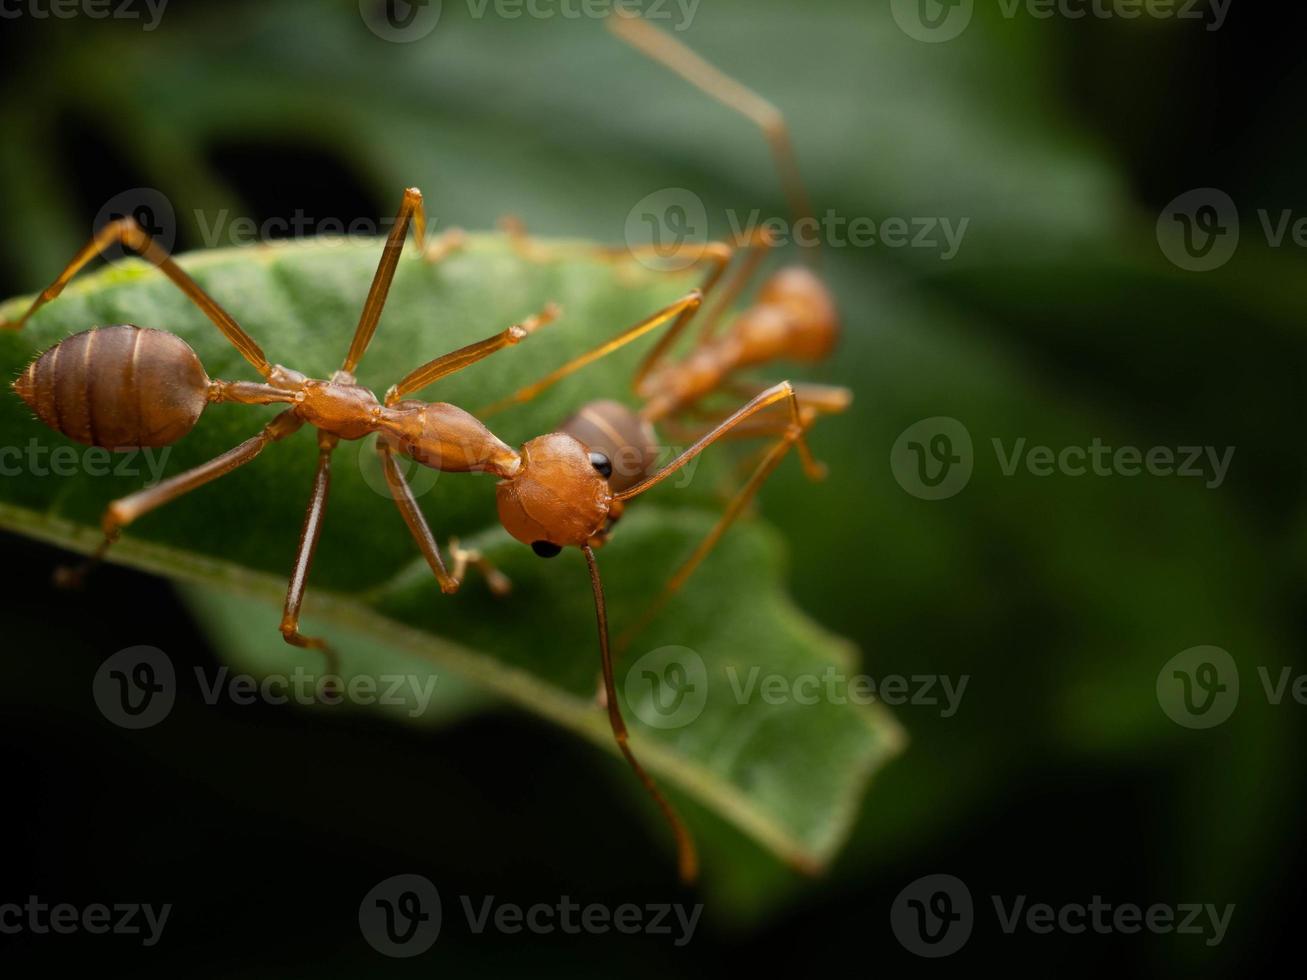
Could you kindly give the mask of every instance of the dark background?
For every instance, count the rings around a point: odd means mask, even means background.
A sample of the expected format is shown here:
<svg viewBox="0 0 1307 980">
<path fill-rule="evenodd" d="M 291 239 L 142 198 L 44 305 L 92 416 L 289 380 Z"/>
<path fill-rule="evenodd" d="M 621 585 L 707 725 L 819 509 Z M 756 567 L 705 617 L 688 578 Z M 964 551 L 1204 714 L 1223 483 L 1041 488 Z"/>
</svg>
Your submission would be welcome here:
<svg viewBox="0 0 1307 980">
<path fill-rule="evenodd" d="M 166 582 L 108 567 L 84 594 L 61 594 L 46 584 L 62 555 L 6 534 L 0 739 L 6 788 L 0 898 L 171 901 L 177 907 L 158 948 L 139 952 L 126 937 L 3 937 L 0 958 L 23 976 L 67 955 L 145 975 L 377 975 L 390 971 L 624 975 L 949 970 L 986 966 L 1072 975 L 1252 975 L 1295 960 L 1305 860 L 1300 836 L 1302 707 L 1254 708 L 1258 735 L 1108 732 L 1071 751 L 1056 737 L 1050 686 L 1058 664 L 1075 658 L 1091 677 L 1098 651 L 1077 640 L 1078 595 L 1035 590 L 1019 574 L 1041 575 L 1035 554 L 1081 518 L 1074 506 L 1042 512 L 1009 563 L 961 559 L 953 602 L 857 603 L 876 583 L 794 576 L 798 601 L 821 621 L 883 651 L 879 663 L 912 670 L 906 641 L 927 632 L 965 668 L 1016 651 L 1020 682 L 971 706 L 974 728 L 932 734 L 904 718 L 915 744 L 872 788 L 856 842 L 826 881 L 802 885 L 759 915 L 711 909 L 687 950 L 655 937 L 473 937 L 450 919 L 435 951 L 414 963 L 383 961 L 357 937 L 357 898 L 384 876 L 413 869 L 433 878 L 445 894 L 493 894 L 526 904 L 563 895 L 610 903 L 688 899 L 669 884 L 663 853 L 646 849 L 639 800 L 618 790 L 590 747 L 531 718 L 496 710 L 429 733 L 264 707 L 222 710 L 180 700 L 170 724 L 185 752 L 164 751 L 103 723 L 83 683 L 107 653 L 139 642 L 141 619 L 182 670 L 216 655 Z M 1140 259 L 1154 216 L 1182 190 L 1221 187 L 1248 209 L 1302 207 L 1303 13 L 1235 1 L 1223 30 L 1132 28 L 1119 22 L 1052 22 L 1011 41 L 1006 23 L 988 23 L 985 39 L 1038 47 L 1042 75 L 1012 81 L 1036 86 L 1062 140 L 1111 163 L 1135 218 L 1073 255 L 1040 262 L 1040 243 L 948 269 L 898 269 L 928 301 L 979 324 L 986 347 L 1009 356 L 1049 391 L 1088 392 L 1106 416 L 1169 445 L 1186 440 L 1238 445 L 1238 476 L 1221 501 L 1237 515 L 1238 545 L 1187 555 L 1143 518 L 1103 547 L 1134 544 L 1100 562 L 1104 578 L 1138 583 L 1181 610 L 1207 601 L 1184 587 L 1196 577 L 1225 592 L 1255 594 L 1233 619 L 1265 625 L 1269 663 L 1301 664 L 1303 307 L 1301 257 L 1247 247 L 1226 271 L 1193 279 Z M 21 19 L 0 22 L 0 120 L 39 118 L 43 156 L 57 178 L 59 202 L 41 196 L 52 172 L 25 174 L 9 150 L 0 195 L 0 296 L 32 292 L 45 282 L 103 202 L 122 188 L 160 183 L 149 154 L 83 86 L 53 71 L 73 48 L 102 46 L 110 94 L 116 46 L 178 43 L 160 77 L 187 78 L 174 60 L 203 47 L 213 8 L 172 0 L 157 38 L 119 27 Z M 936 964 L 907 955 L 889 930 L 888 907 L 907 881 L 940 870 L 959 876 L 977 896 L 1027 894 L 1037 901 L 1236 902 L 1231 934 L 1217 951 L 1171 937 L 1002 935 L 986 915 L 963 953 Z M 194 148 L 206 169 L 256 217 L 302 210 L 348 217 L 388 213 L 393 183 L 362 161 L 383 150 L 283 139 L 265 129 Z M 233 57 L 242 23 L 279 4 L 222 3 L 219 43 L 233 75 L 277 95 L 296 62 L 320 62 L 322 99 L 350 84 L 308 25 L 280 62 Z M 572 211 L 566 220 L 526 192 L 515 201 L 458 196 L 457 221 L 486 228 L 501 211 L 523 212 L 534 228 L 617 239 L 621 229 Z M 734 170 L 746 128 L 723 134 L 721 169 L 704 174 L 702 159 L 667 149 L 668 175 L 747 191 L 766 184 L 765 160 Z M 784 107 L 788 84 L 825 51 L 791 48 L 788 61 L 750 56 L 743 42 L 732 66 Z M 452 93 L 449 112 L 491 130 L 517 123 L 510 109 Z M 394 845 L 389 824 L 426 824 L 434 846 L 422 855 Z M 886 543 L 862 530 L 893 515 L 859 515 L 850 547 L 871 563 Z M 968 539 L 980 554 L 1011 544 L 999 511 Z M 1198 642 L 1225 642 L 1208 628 L 1163 639 L 1154 663 Z M 925 784 L 958 790 L 919 794 L 912 833 L 895 827 L 895 808 Z M 785 519 L 800 573 L 823 558 Z M 1144 557 L 1156 548 L 1179 570 L 1169 593 Z M 612 166 L 621 167 L 638 148 L 626 130 L 614 133 Z M 716 11 L 704 0 L 704 23 L 751 17 L 742 3 Z M 838 169 L 818 161 L 815 196 L 829 199 Z M 852 281 L 880 255 L 839 263 L 835 282 Z M 1095 641 L 1133 643 L 1128 626 L 1098 624 Z M 473 833 L 494 843 L 482 851 L 439 848 Z M 852 359 L 836 373 L 856 386 L 864 362 Z M 173 133 L 145 131 L 177 160 Z M 873 446 L 877 479 L 889 482 L 882 446 Z M 178 249 L 199 244 L 183 226 Z M 500 68 L 511 92 L 512 60 Z"/>
</svg>

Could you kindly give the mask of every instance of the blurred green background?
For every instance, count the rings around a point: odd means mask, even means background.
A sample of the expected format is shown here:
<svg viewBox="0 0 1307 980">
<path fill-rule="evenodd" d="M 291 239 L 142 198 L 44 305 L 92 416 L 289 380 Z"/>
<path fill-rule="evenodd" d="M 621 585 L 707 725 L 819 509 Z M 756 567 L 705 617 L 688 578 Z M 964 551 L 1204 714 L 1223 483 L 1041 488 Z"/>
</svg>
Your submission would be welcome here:
<svg viewBox="0 0 1307 980">
<path fill-rule="evenodd" d="M 1216 949 L 1187 936 L 1004 936 L 990 914 L 949 968 L 986 961 L 1134 975 L 1221 975 L 1287 951 L 1298 902 L 1301 705 L 1269 703 L 1256 670 L 1301 669 L 1302 461 L 1289 445 L 1303 412 L 1304 346 L 1299 247 L 1269 241 L 1259 212 L 1307 214 L 1301 179 L 1302 23 L 1259 22 L 1240 4 L 1219 24 L 1148 17 L 1039 18 L 982 3 L 959 38 L 925 44 L 900 27 L 889 4 L 703 0 L 680 37 L 786 111 L 816 210 L 853 218 L 967 221 L 956 257 L 928 247 L 826 247 L 823 266 L 846 319 L 843 346 L 829 363 L 799 373 L 856 390 L 854 411 L 823 425 L 815 442 L 833 472 L 815 491 L 789 466 L 764 491 L 761 509 L 789 543 L 788 584 L 801 609 L 859 646 L 869 674 L 970 677 L 959 712 L 906 704 L 895 712 L 911 744 L 875 781 L 849 843 L 825 879 L 805 881 L 741 841 L 750 884 L 717 896 L 686 950 L 649 938 L 451 937 L 417 968 L 572 974 L 702 975 L 759 964 L 774 970 L 922 969 L 890 932 L 888 907 L 907 882 L 934 871 L 959 875 L 975 893 L 1069 901 L 1236 903 L 1232 929 Z M 785 201 L 757 131 L 613 40 L 593 17 L 511 18 L 446 0 L 434 31 L 411 44 L 382 40 L 357 2 L 170 3 L 153 31 L 134 21 L 17 17 L 0 25 L 0 295 L 38 290 L 84 239 L 103 204 L 125 188 L 156 187 L 179 206 L 178 251 L 209 245 L 192 212 L 349 220 L 389 214 L 399 187 L 421 185 L 437 225 L 484 229 L 511 212 L 537 232 L 621 244 L 634 205 L 663 188 L 688 187 L 705 202 L 713 234 L 729 233 L 729 214 L 785 214 Z M 203 909 L 141 965 L 196 975 L 371 975 L 390 967 L 352 936 L 350 919 L 317 914 L 322 895 L 358 896 L 382 876 L 415 866 L 451 889 L 531 900 L 570 892 L 614 902 L 668 894 L 664 854 L 649 849 L 641 804 L 586 745 L 513 712 L 476 711 L 434 733 L 359 722 L 308 725 L 294 712 L 219 713 L 195 704 L 170 748 L 105 734 L 74 675 L 135 638 L 134 617 L 154 616 L 162 647 L 206 664 L 213 647 L 164 583 L 117 569 L 75 598 L 44 585 L 56 553 L 11 536 L 4 672 L 4 741 L 13 772 L 5 878 L 15 892 L 184 894 Z M 1004 474 L 992 442 L 1051 446 L 1236 447 L 1228 477 L 1215 489 L 1182 477 Z M 1228 649 L 1239 666 L 1243 694 L 1229 722 L 1201 732 L 1175 725 L 1157 703 L 1157 673 L 1179 652 L 1205 643 Z M 1210 273 L 1187 272 L 1169 261 L 1155 230 L 1173 198 L 1196 188 L 1219 188 L 1236 203 L 1242 235 L 1232 260 Z M 894 478 L 890 450 L 910 424 L 944 415 L 963 423 L 976 446 L 971 481 L 947 501 L 920 500 Z M 503 754 L 515 738 L 531 741 L 531 763 L 509 780 Z M 490 844 L 475 855 L 440 848 L 473 828 Z"/>
</svg>

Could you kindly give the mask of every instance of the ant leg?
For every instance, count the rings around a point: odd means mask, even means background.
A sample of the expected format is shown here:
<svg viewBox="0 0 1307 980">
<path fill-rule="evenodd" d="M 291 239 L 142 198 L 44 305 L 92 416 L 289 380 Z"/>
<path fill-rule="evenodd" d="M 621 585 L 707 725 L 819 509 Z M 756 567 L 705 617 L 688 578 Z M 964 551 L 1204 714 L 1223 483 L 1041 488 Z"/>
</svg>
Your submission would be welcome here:
<svg viewBox="0 0 1307 980">
<path fill-rule="evenodd" d="M 460 583 L 448 573 L 441 557 L 438 544 L 403 475 L 396 464 L 393 451 L 383 436 L 378 436 L 377 450 L 380 457 L 384 474 L 396 504 L 417 545 L 436 577 L 443 593 L 450 594 L 457 592 Z"/>
<path fill-rule="evenodd" d="M 716 299 L 712 307 L 701 320 L 697 345 L 704 345 L 713 339 L 719 323 L 754 277 L 768 253 L 775 243 L 770 233 L 764 229 L 756 231 L 743 243 L 746 250 L 746 257 Z"/>
<path fill-rule="evenodd" d="M 254 460 L 268 444 L 285 438 L 297 431 L 304 422 L 290 410 L 277 416 L 262 429 L 259 434 L 231 450 L 201 465 L 113 502 L 107 507 L 102 519 L 104 538 L 101 544 L 83 564 L 75 568 L 63 568 L 56 572 L 56 583 L 65 586 L 78 586 L 93 567 L 104 558 L 109 549 L 118 539 L 123 529 L 142 516 Z"/>
<path fill-rule="evenodd" d="M 664 359 L 672 346 L 684 331 L 698 308 L 685 311 L 679 316 L 667 333 L 662 336 L 639 365 L 631 383 L 633 390 L 638 392 L 645 379 Z M 735 253 L 735 247 L 724 243 L 710 243 L 703 247 L 709 266 L 699 290 L 701 297 L 709 296 L 724 274 Z"/>
<path fill-rule="evenodd" d="M 263 377 L 270 377 L 272 368 L 260 346 L 241 328 L 233 318 L 160 248 L 131 216 L 107 224 L 96 233 L 88 244 L 79 251 L 55 280 L 43 291 L 17 321 L 0 323 L 0 329 L 20 330 L 40 308 L 58 296 L 77 273 L 92 259 L 113 245 L 118 244 L 131 249 L 158 268 L 202 311 Z"/>
<path fill-rule="evenodd" d="M 550 303 L 545 309 L 485 340 L 471 344 L 435 359 L 416 369 L 386 392 L 385 403 L 391 406 L 403 398 L 424 388 L 438 380 L 463 369 L 506 347 L 517 344 L 539 328 L 550 323 L 560 315 L 560 308 Z"/>
<path fill-rule="evenodd" d="M 613 495 L 613 500 L 624 502 L 637 497 L 673 475 L 708 447 L 747 420 L 775 404 L 787 402 L 790 412 L 789 441 L 797 443 L 802 447 L 806 447 L 804 420 L 794 387 L 789 381 L 783 381 L 766 389 L 746 404 L 726 418 L 665 466 L 634 486 Z"/>
<path fill-rule="evenodd" d="M 688 829 L 679 815 L 638 761 L 629 746 L 629 734 L 622 716 L 616 693 L 605 598 L 595 555 L 588 545 L 581 549 L 586 558 L 593 590 L 600 645 L 602 681 L 606 708 L 614 738 L 621 752 L 663 814 L 673 831 L 677 843 L 679 876 L 684 883 L 691 884 L 697 878 L 698 860 L 694 843 Z"/>
<path fill-rule="evenodd" d="M 813 221 L 811 202 L 801 177 L 791 137 L 784 116 L 776 106 L 708 62 L 672 36 L 652 26 L 636 13 L 616 13 L 606 19 L 606 26 L 617 36 L 698 88 L 712 98 L 749 119 L 761 129 L 771 149 L 795 224 Z"/>
<path fill-rule="evenodd" d="M 299 629 L 299 621 L 310 572 L 320 538 L 330 486 L 330 469 L 331 455 L 339 441 L 335 437 L 319 433 L 319 455 L 313 488 L 307 508 L 279 629 L 287 643 L 298 648 L 318 650 L 325 657 L 327 675 L 339 676 L 339 660 L 334 650 L 322 639 L 303 635 Z"/>
<path fill-rule="evenodd" d="M 521 218 L 514 214 L 504 214 L 498 220 L 497 225 L 507 238 L 512 249 L 520 258 L 532 262 L 541 263 L 550 261 L 555 257 L 550 249 L 537 244 L 530 238 L 525 224 Z"/>
<path fill-rule="evenodd" d="M 488 589 L 497 596 L 507 595 L 511 590 L 511 581 L 477 550 L 462 548 L 457 538 L 451 538 L 450 551 L 453 562 L 453 572 L 448 571 L 441 556 L 438 544 L 403 475 L 394 459 L 394 450 L 379 436 L 377 446 L 385 477 L 397 506 L 417 545 L 436 577 L 443 593 L 452 594 L 459 590 L 469 566 L 477 567 L 486 578 Z"/>
<path fill-rule="evenodd" d="M 460 584 L 464 581 L 468 566 L 476 567 L 484 576 L 488 589 L 496 596 L 502 597 L 508 595 L 512 588 L 511 580 L 487 559 L 479 549 L 463 549 L 458 538 L 450 538 L 449 549 L 453 562 L 452 578 Z"/>
<path fill-rule="evenodd" d="M 625 631 L 617 641 L 618 651 L 624 650 L 633 638 L 657 616 L 717 544 L 725 533 L 749 504 L 792 447 L 799 446 L 802 454 L 806 449 L 805 432 L 816 417 L 810 413 L 801 413 L 792 390 L 787 393 L 781 390 L 779 398 L 790 398 L 791 417 L 782 436 L 766 453 L 750 478 L 730 501 L 716 524 L 665 584 L 659 595 L 632 626 Z M 701 448 L 727 436 L 752 414 L 751 403 L 732 417 L 737 421 L 724 423 L 698 444 Z M 822 472 L 819 465 L 805 454 L 805 468 L 811 476 Z M 675 463 L 646 482 L 651 486 L 675 467 Z M 770 391 L 788 387 L 788 383 L 783 383 Z M 687 462 L 693 456 L 683 455 Z M 773 404 L 778 396 L 768 395 L 773 398 Z"/>
<path fill-rule="evenodd" d="M 540 380 L 519 390 L 511 395 L 479 410 L 474 414 L 483 417 L 499 412 L 510 406 L 527 402 L 557 382 L 580 369 L 668 322 L 676 320 L 673 331 L 678 331 L 689 319 L 702 303 L 702 292 L 696 288 L 681 299 L 633 325 L 616 336 L 554 370 Z"/>
<path fill-rule="evenodd" d="M 462 228 L 456 227 L 450 227 L 430 241 L 423 251 L 423 258 L 430 264 L 438 264 L 452 254 L 463 249 L 466 245 L 466 234 Z"/>
<path fill-rule="evenodd" d="M 852 402 L 852 391 L 842 387 L 816 384 L 794 384 L 794 388 L 804 428 L 809 428 L 818 416 L 844 412 Z M 771 419 L 755 418 L 738 425 L 722 434 L 721 438 L 732 440 L 754 438 L 761 436 L 783 436 L 789 428 L 790 423 Z M 826 467 L 812 458 L 806 443 L 800 443 L 799 448 L 806 475 L 812 480 L 819 481 L 826 475 Z M 748 397 L 754 397 L 765 388 L 745 383 L 734 383 L 729 386 L 731 390 L 743 393 Z M 702 434 L 685 436 L 686 429 L 673 422 L 667 429 L 674 438 L 698 439 Z M 704 416 L 707 421 L 717 421 L 726 417 L 723 413 Z"/>
<path fill-rule="evenodd" d="M 418 188 L 407 188 L 393 226 L 388 236 L 353 339 L 341 371 L 349 374 L 353 373 L 375 334 L 406 239 L 410 220 L 413 224 L 420 251 L 426 252 L 426 219 L 422 195 Z"/>
<path fill-rule="evenodd" d="M 852 403 L 853 397 L 852 391 L 846 387 L 814 383 L 797 382 L 793 384 L 797 398 L 803 408 L 812 410 L 818 414 L 838 414 L 847 410 Z M 742 381 L 731 381 L 725 386 L 732 392 L 742 397 L 751 398 L 766 389 L 767 385 Z"/>
</svg>

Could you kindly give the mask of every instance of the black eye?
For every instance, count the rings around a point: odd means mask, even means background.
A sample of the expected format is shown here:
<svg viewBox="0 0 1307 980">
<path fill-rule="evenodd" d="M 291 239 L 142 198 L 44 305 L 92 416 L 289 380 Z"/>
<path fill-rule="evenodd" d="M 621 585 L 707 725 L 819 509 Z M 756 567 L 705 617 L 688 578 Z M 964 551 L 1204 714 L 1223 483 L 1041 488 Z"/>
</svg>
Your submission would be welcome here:
<svg viewBox="0 0 1307 980">
<path fill-rule="evenodd" d="M 543 558 L 550 558 L 555 557 L 560 554 L 562 550 L 561 546 L 548 541 L 540 540 L 532 543 L 531 547 L 535 554 Z"/>
<path fill-rule="evenodd" d="M 606 479 L 610 477 L 612 473 L 612 465 L 610 460 L 604 453 L 596 451 L 591 451 L 589 457 L 591 464 L 596 471 Z"/>
</svg>

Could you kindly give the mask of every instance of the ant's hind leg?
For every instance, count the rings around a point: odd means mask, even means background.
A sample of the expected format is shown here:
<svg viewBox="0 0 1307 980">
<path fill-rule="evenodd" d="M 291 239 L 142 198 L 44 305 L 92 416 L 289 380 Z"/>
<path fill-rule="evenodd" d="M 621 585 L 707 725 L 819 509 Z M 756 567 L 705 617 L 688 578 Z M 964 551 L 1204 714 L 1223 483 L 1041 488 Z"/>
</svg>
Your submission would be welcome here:
<svg viewBox="0 0 1307 980">
<path fill-rule="evenodd" d="M 330 488 L 330 460 L 337 443 L 336 437 L 319 434 L 319 456 L 312 493 L 307 508 L 288 589 L 280 630 L 286 642 L 295 647 L 318 650 L 325 657 L 327 675 L 339 676 L 339 660 L 333 649 L 322 639 L 303 635 L 299 629 L 299 621 L 309 576 L 321 534 L 323 520 Z"/>
<path fill-rule="evenodd" d="M 276 417 L 257 435 L 231 450 L 203 464 L 113 502 L 107 507 L 102 520 L 104 540 L 84 563 L 74 568 L 59 568 L 56 573 L 56 583 L 65 587 L 79 586 L 88 574 L 105 556 L 110 547 L 117 541 L 123 529 L 139 518 L 225 475 L 255 459 L 268 444 L 285 438 L 301 428 L 302 421 L 289 410 Z"/>
<path fill-rule="evenodd" d="M 105 224 L 73 258 L 53 282 L 43 290 L 19 319 L 11 322 L 0 321 L 0 329 L 20 330 L 42 306 L 59 296 L 70 281 L 95 257 L 110 247 L 117 244 L 131 249 L 161 270 L 209 319 L 240 352 L 245 359 L 265 378 L 270 376 L 272 368 L 260 346 L 238 325 L 236 321 L 183 270 L 167 254 L 139 225 L 133 217 L 127 217 Z"/>
</svg>

